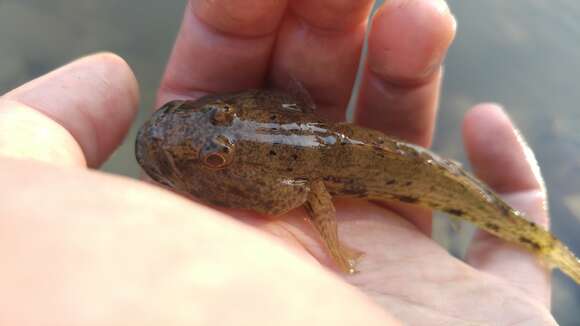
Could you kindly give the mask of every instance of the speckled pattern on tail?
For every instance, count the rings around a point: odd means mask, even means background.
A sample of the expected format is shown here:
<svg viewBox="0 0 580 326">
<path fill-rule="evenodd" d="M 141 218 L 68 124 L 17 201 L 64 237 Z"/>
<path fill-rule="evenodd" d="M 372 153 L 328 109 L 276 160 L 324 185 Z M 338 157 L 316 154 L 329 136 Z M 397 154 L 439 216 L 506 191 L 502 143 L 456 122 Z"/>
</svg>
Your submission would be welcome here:
<svg viewBox="0 0 580 326">
<path fill-rule="evenodd" d="M 576 283 L 580 284 L 580 261 L 571 250 L 558 239 L 549 232 L 540 226 L 523 218 L 521 213 L 512 209 L 510 212 L 510 217 L 496 220 L 498 223 L 474 221 L 476 225 L 490 233 L 510 242 L 516 243 L 534 253 L 538 255 L 549 268 L 558 268 L 564 273 L 573 279 Z"/>
<path fill-rule="evenodd" d="M 551 264 L 558 268 L 565 274 L 572 278 L 576 283 L 580 284 L 580 259 L 578 259 L 570 249 L 561 242 L 557 241 L 554 246 L 552 250 L 546 255 Z"/>
</svg>

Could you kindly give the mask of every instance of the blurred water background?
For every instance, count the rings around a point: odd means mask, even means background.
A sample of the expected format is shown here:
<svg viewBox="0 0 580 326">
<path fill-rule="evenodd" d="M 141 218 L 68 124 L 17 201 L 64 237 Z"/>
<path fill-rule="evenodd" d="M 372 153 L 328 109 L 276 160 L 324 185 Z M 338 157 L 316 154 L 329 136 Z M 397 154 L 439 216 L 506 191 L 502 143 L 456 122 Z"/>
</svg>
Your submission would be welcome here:
<svg viewBox="0 0 580 326">
<path fill-rule="evenodd" d="M 434 150 L 446 156 L 454 158 L 466 164 L 460 133 L 460 122 L 465 111 L 474 104 L 484 101 L 495 101 L 503 104 L 523 133 L 536 154 L 543 171 L 549 191 L 553 230 L 579 254 L 580 249 L 580 87 L 577 79 L 580 74 L 580 3 L 576 0 L 543 1 L 539 0 L 495 0 L 479 1 L 447 0 L 458 21 L 458 35 L 446 62 L 446 73 Z M 125 143 L 102 168 L 106 171 L 136 177 L 139 172 L 133 156 L 133 141 L 137 126 L 143 122 L 152 106 L 155 92 L 182 16 L 185 1 L 127 0 L 0 0 L 0 93 L 47 72 L 77 57 L 101 50 L 112 51 L 124 57 L 135 71 L 140 83 L 142 94 L 140 115 Z M 555 273 L 553 311 L 560 325 L 580 325 L 580 287 L 559 273 Z M 445 219 L 437 218 L 435 237 L 455 254 L 460 255 L 471 234 L 471 228 L 465 227 L 459 232 L 453 232 Z"/>
</svg>

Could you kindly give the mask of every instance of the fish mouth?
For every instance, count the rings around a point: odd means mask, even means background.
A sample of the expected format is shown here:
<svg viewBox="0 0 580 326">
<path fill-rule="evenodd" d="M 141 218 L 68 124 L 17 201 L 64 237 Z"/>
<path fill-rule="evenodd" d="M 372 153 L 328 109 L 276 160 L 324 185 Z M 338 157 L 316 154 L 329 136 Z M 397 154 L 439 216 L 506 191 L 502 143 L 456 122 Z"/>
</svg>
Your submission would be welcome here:
<svg viewBox="0 0 580 326">
<path fill-rule="evenodd" d="M 173 189 L 175 188 L 175 184 L 168 178 L 164 175 L 157 165 L 151 163 L 157 159 L 152 151 L 145 146 L 147 145 L 137 139 L 135 146 L 135 156 L 138 163 L 144 173 L 151 179 L 158 183 L 163 185 L 168 188 Z"/>
<path fill-rule="evenodd" d="M 142 169 L 144 164 L 145 163 L 146 157 L 145 157 L 147 153 L 145 146 L 146 147 L 144 136 L 147 127 L 147 123 L 145 123 L 138 131 L 137 136 L 136 136 L 134 145 L 135 157 Z"/>
</svg>

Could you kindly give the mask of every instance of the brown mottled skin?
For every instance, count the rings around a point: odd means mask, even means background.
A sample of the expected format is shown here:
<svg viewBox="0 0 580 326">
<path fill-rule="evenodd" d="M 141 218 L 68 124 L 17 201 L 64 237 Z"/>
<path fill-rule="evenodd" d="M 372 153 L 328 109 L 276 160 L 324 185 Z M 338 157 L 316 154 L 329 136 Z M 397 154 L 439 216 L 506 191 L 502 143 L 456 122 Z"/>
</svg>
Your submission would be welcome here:
<svg viewBox="0 0 580 326">
<path fill-rule="evenodd" d="M 442 211 L 466 220 L 499 237 L 527 248 L 580 283 L 580 263 L 571 251 L 550 233 L 525 219 L 481 182 L 451 161 L 443 159 L 423 148 L 396 140 L 376 131 L 345 123 L 328 123 L 315 116 L 310 100 L 271 90 L 253 90 L 232 94 L 207 96 L 195 101 L 174 101 L 166 104 L 140 129 L 136 143 L 136 156 L 139 163 L 149 176 L 166 186 L 219 206 L 247 209 L 274 215 L 281 214 L 304 204 L 310 217 L 338 265 L 347 272 L 355 272 L 354 265 L 358 254 L 339 243 L 332 197 L 351 197 L 411 203 Z"/>
</svg>

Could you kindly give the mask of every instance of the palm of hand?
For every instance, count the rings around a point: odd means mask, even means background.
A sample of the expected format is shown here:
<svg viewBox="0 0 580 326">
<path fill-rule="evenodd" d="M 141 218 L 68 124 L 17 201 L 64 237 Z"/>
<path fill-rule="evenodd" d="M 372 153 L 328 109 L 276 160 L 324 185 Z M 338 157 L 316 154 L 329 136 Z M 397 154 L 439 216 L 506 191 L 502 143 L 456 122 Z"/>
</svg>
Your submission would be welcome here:
<svg viewBox="0 0 580 326">
<path fill-rule="evenodd" d="M 368 295 L 388 313 L 410 324 L 477 324 L 554 323 L 549 313 L 549 283 L 546 273 L 529 254 L 481 233 L 477 234 L 467 254 L 468 265 L 452 257 L 428 237 L 432 223 L 428 212 L 396 205 L 386 208 L 373 203 L 350 201 L 336 202 L 341 238 L 346 244 L 365 252 L 357 274 L 344 279 Z M 263 86 L 265 79 L 281 85 L 289 74 L 303 82 L 318 103 L 321 114 L 333 120 L 342 120 L 353 82 L 371 1 L 291 1 L 291 10 L 275 32 L 285 10 L 278 2 L 227 1 L 192 1 L 159 92 L 159 103 L 176 98 L 194 98 L 205 93 Z M 56 267 L 54 275 L 68 275 L 84 284 L 109 284 L 98 271 L 110 271 L 112 275 L 125 275 L 117 267 L 128 265 L 128 270 L 150 271 L 156 275 L 187 275 L 182 286 L 170 287 L 168 298 L 175 299 L 183 288 L 192 307 L 209 307 L 206 312 L 223 311 L 222 301 L 239 303 L 248 297 L 246 289 L 218 288 L 213 301 L 202 297 L 190 300 L 197 287 L 191 285 L 190 264 L 209 262 L 216 268 L 224 268 L 192 243 L 201 239 L 235 266 L 237 247 L 223 248 L 220 237 L 233 235 L 250 242 L 256 235 L 198 207 L 165 196 L 167 201 L 155 202 L 160 194 L 144 187 L 76 170 L 53 170 L 32 166 L 11 182 L 50 205 L 62 208 L 61 197 L 21 183 L 21 179 L 36 174 L 36 180 L 46 179 L 42 187 L 71 183 L 66 190 L 71 198 L 77 195 L 77 211 L 67 210 L 69 217 L 58 220 L 63 227 L 42 227 L 61 244 L 63 239 L 106 234 L 105 247 L 77 240 L 74 245 L 97 257 L 82 255 L 79 273 L 68 255 L 70 246 L 64 245 L 64 256 L 56 250 L 50 253 L 58 259 L 69 258 L 70 267 L 63 272 Z M 137 89 L 132 74 L 117 57 L 95 56 L 78 62 L 4 96 L 0 112 L 30 114 L 25 120 L 44 125 L 31 131 L 7 123 L 11 134 L 20 135 L 17 142 L 0 142 L 0 152 L 8 156 L 29 152 L 31 158 L 64 166 L 98 167 L 122 140 L 136 108 Z M 431 139 L 441 76 L 440 65 L 455 28 L 451 15 L 440 1 L 389 1 L 375 18 L 370 33 L 369 53 L 357 108 L 356 122 L 427 147 Z M 544 191 L 521 142 L 506 115 L 495 106 L 483 105 L 472 110 L 464 121 L 464 135 L 467 151 L 476 173 L 494 189 L 508 196 L 513 204 L 541 224 L 547 225 Z M 231 216 L 276 236 L 301 257 L 333 268 L 332 264 L 300 208 L 277 220 L 269 220 L 246 213 L 229 212 Z M 356 291 L 346 291 L 330 276 L 314 268 L 303 273 L 325 285 L 325 291 L 339 293 L 349 309 L 365 312 L 361 305 L 374 306 L 362 300 Z M 267 264 L 236 275 L 266 277 L 270 283 L 234 278 L 233 287 L 246 284 L 266 284 L 279 289 L 286 276 L 267 274 L 272 266 Z M 110 230 L 119 230 L 119 221 L 142 227 L 144 235 L 130 233 L 135 246 L 127 249 L 125 239 L 109 237 Z M 148 295 L 163 288 L 147 277 L 145 283 L 133 282 L 133 275 L 118 279 L 121 288 L 149 289 Z M 188 267 L 154 264 L 149 256 L 169 257 L 186 252 Z M 176 218 L 164 219 L 152 228 L 142 226 L 138 217 L 150 216 L 154 211 L 171 212 Z M 311 302 L 319 283 L 291 283 L 306 295 L 298 298 Z M 47 293 L 66 298 L 83 286 L 66 291 L 68 284 L 54 283 Z M 172 223 L 183 237 L 173 243 L 168 235 L 159 242 L 158 234 Z M 35 224 L 46 225 L 42 208 L 28 207 L 36 212 L 36 220 L 29 217 L 21 231 Z M 79 226 L 76 211 L 93 216 L 99 228 Z M 78 296 L 83 299 L 93 294 L 97 303 L 112 302 L 96 287 Z M 52 130 L 42 144 L 42 150 L 30 154 L 30 149 L 39 147 L 34 130 Z M 119 193 L 138 194 L 139 200 L 121 200 L 109 191 L 113 184 Z M 134 265 L 109 258 L 122 248 Z M 300 311 L 303 315 L 318 316 L 324 302 Z M 293 301 L 282 291 L 266 298 L 285 303 Z M 162 300 L 151 306 L 165 306 L 170 311 L 183 302 Z M 277 271 L 293 269 L 272 258 Z M 87 101 L 96 90 L 109 96 Z M 212 232 L 195 233 L 198 222 Z M 22 207 L 8 207 L 8 213 L 22 214 Z M 248 316 L 243 308 L 242 317 L 262 321 L 264 316 Z M 0 162 L 14 170 L 20 163 Z M 238 312 L 235 305 L 227 307 L 234 315 Z M 325 17 L 312 16 L 313 12 L 325 12 Z M 64 93 L 72 85 L 78 92 Z M 82 194 L 92 185 L 91 196 Z M 334 309 L 330 316 L 346 312 Z M 61 175 L 58 183 L 50 174 Z M 333 296 L 322 292 L 322 300 Z M 197 221 L 187 214 L 199 214 Z M 5 172 L 3 181 L 13 175 Z M 22 266 L 16 258 L 14 266 Z"/>
<path fill-rule="evenodd" d="M 488 236 L 478 234 L 469 252 L 469 260 L 479 271 L 454 258 L 428 237 L 431 227 L 430 212 L 392 204 L 389 210 L 370 203 L 340 202 L 337 210 L 342 228 L 341 238 L 349 245 L 366 253 L 359 265 L 361 273 L 346 278 L 350 283 L 363 290 L 389 311 L 405 321 L 448 324 L 462 321 L 513 322 L 524 320 L 546 321 L 551 318 L 543 305 L 547 305 L 549 289 L 545 273 L 529 255 Z M 235 3 L 229 7 L 222 4 L 192 6 L 193 18 L 187 15 L 163 81 L 158 105 L 173 97 L 196 97 L 204 93 L 197 90 L 225 91 L 262 85 L 264 76 L 276 85 L 285 85 L 288 76 L 302 81 L 318 105 L 319 113 L 332 120 L 342 120 L 351 90 L 365 26 L 363 22 L 372 2 L 368 1 L 339 5 L 326 17 L 313 17 L 311 12 L 328 12 L 329 2 L 312 3 L 297 1 L 290 5 L 290 15 L 285 15 L 283 9 L 257 5 L 256 15 L 243 23 L 216 14 L 222 10 L 237 13 Z M 356 122 L 424 146 L 430 144 L 441 75 L 439 67 L 456 25 L 441 3 L 416 2 L 413 6 L 400 7 L 395 3 L 389 3 L 379 10 L 370 29 L 368 54 L 355 116 Z M 519 141 L 508 118 L 499 110 L 480 107 L 470 113 L 465 122 L 465 140 L 472 163 L 482 178 L 499 192 L 524 194 L 514 203 L 543 223 L 546 214 L 542 206 L 545 196 L 523 153 L 524 144 Z M 238 219 L 270 232 L 327 266 L 333 266 L 312 229 L 306 222 L 303 210 L 298 209 L 278 221 L 267 221 L 247 213 L 229 212 Z M 282 20 L 275 41 L 264 41 L 263 48 L 251 43 L 253 49 L 260 48 L 272 58 L 268 62 L 255 53 L 250 61 L 225 47 L 222 58 L 205 58 L 198 45 L 215 38 L 214 29 L 225 33 L 237 51 L 247 45 L 236 36 L 262 35 L 278 24 L 277 20 Z M 244 64 L 243 80 L 227 78 L 207 84 L 208 77 L 229 74 L 219 62 L 225 58 Z M 177 70 L 190 63 L 192 57 L 201 58 L 205 65 L 195 63 L 182 71 Z M 410 46 L 405 39 L 422 34 L 422 40 Z M 199 27 L 209 29 L 204 35 L 190 32 Z M 260 8 L 277 14 L 260 17 Z M 522 284 L 537 282 L 539 286 L 526 289 Z M 503 166 L 493 165 L 493 159 L 502 159 Z M 512 268 L 522 275 L 509 274 Z M 493 250 L 497 253 L 489 256 L 486 250 Z M 419 22 L 431 27 L 426 31 Z M 511 259 L 524 262 L 510 264 Z"/>
<path fill-rule="evenodd" d="M 534 284 L 534 277 L 545 277 L 540 270 L 540 275 L 520 275 L 516 277 L 518 283 L 513 284 L 508 280 L 478 270 L 451 255 L 436 242 L 424 234 L 404 217 L 376 204 L 351 200 L 341 200 L 336 203 L 342 239 L 349 245 L 365 252 L 358 265 L 360 273 L 345 277 L 346 281 L 363 291 L 397 318 L 413 325 L 451 324 L 513 324 L 524 321 L 529 323 L 546 324 L 554 322 L 545 304 L 546 297 L 535 292 L 547 289 L 521 288 L 528 283 Z M 238 214 L 237 218 L 276 236 L 303 255 L 315 257 L 317 261 L 330 268 L 336 268 L 312 227 L 307 221 L 307 216 L 301 208 L 278 220 L 264 221 L 264 217 L 257 217 L 246 213 Z M 498 246 L 500 259 L 520 259 L 524 256 L 522 270 L 535 265 L 534 258 L 518 248 L 502 244 L 497 240 L 480 234 L 479 237 L 487 238 L 489 246 Z M 509 266 L 511 261 L 500 261 L 495 263 Z M 474 262 L 486 257 L 471 257 Z"/>
</svg>

